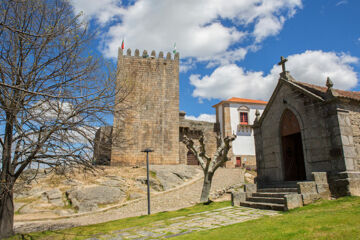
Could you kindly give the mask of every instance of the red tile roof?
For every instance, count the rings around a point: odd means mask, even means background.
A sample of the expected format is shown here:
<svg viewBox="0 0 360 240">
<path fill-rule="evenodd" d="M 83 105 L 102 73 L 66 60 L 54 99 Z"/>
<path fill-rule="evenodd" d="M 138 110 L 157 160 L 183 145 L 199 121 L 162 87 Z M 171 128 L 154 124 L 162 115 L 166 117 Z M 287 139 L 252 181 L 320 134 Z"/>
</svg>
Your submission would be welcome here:
<svg viewBox="0 0 360 240">
<path fill-rule="evenodd" d="M 233 97 L 227 100 L 222 101 L 212 106 L 213 107 L 215 107 L 221 104 L 226 103 L 246 103 L 257 104 L 261 104 L 265 105 L 269 102 L 265 101 L 249 99 L 248 99 Z"/>
<path fill-rule="evenodd" d="M 307 83 L 302 82 L 294 81 L 295 83 L 320 96 L 323 97 L 324 95 L 327 91 L 327 87 L 323 87 Z M 358 91 L 348 91 L 337 89 L 333 89 L 338 95 L 338 97 L 350 99 L 358 101 L 360 101 L 360 92 Z"/>
</svg>

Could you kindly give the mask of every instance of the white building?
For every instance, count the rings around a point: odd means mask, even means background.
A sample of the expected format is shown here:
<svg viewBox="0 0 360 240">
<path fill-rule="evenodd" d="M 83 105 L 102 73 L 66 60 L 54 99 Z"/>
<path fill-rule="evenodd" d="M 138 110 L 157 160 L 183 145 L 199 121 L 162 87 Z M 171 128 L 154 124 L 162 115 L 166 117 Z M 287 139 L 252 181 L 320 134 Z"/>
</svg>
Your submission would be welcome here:
<svg viewBox="0 0 360 240">
<path fill-rule="evenodd" d="M 256 116 L 255 115 L 257 109 L 261 115 L 267 103 L 265 101 L 237 98 L 234 97 L 227 100 L 222 101 L 213 106 L 216 110 L 216 121 L 219 125 L 222 137 L 236 134 L 237 136 L 232 145 L 232 149 L 230 155 L 231 159 L 232 160 L 226 163 L 226 167 L 233 167 L 248 166 L 255 167 L 256 163 L 255 154 L 255 146 L 252 126 Z"/>
</svg>

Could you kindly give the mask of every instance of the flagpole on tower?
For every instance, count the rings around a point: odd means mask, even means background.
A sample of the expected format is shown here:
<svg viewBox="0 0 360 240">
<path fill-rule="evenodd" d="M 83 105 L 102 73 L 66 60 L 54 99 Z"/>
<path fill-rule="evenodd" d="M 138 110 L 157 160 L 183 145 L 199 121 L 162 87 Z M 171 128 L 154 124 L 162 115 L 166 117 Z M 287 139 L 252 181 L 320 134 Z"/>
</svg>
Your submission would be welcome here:
<svg viewBox="0 0 360 240">
<path fill-rule="evenodd" d="M 176 52 L 176 41 L 174 44 L 173 50 L 173 54 L 176 54 L 177 50 Z"/>
</svg>

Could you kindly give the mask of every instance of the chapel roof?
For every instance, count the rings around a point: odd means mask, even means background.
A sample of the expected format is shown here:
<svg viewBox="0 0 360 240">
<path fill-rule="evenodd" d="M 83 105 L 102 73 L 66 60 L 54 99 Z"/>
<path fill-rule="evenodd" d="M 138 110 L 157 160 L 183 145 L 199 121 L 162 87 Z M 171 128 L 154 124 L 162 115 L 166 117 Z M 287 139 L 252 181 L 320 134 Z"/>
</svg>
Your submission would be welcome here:
<svg viewBox="0 0 360 240">
<path fill-rule="evenodd" d="M 296 84 L 301 86 L 315 94 L 324 98 L 326 93 L 328 89 L 327 87 L 324 87 L 312 84 L 296 81 L 292 81 Z M 337 89 L 332 89 L 333 91 L 336 95 L 336 97 L 344 98 L 353 100 L 360 101 L 360 92 L 358 91 L 349 91 Z"/>
<path fill-rule="evenodd" d="M 282 84 L 287 84 L 292 87 L 294 87 L 303 92 L 309 96 L 316 98 L 321 101 L 325 101 L 329 98 L 329 94 L 335 98 L 346 99 L 356 101 L 360 101 L 360 91 L 349 91 L 337 89 L 332 88 L 333 84 L 330 79 L 327 80 L 331 82 L 329 86 L 327 81 L 326 87 L 316 85 L 303 82 L 297 81 L 291 76 L 289 72 L 284 72 L 280 74 L 279 81 L 271 96 L 269 101 L 260 118 L 259 123 L 264 119 L 268 111 L 274 100 L 274 99 Z"/>
<path fill-rule="evenodd" d="M 248 99 L 242 98 L 241 98 L 234 97 L 230 98 L 226 100 L 224 100 L 212 106 L 213 107 L 215 107 L 224 103 L 243 103 L 260 104 L 265 105 L 269 102 L 265 101 L 259 100 Z"/>
</svg>

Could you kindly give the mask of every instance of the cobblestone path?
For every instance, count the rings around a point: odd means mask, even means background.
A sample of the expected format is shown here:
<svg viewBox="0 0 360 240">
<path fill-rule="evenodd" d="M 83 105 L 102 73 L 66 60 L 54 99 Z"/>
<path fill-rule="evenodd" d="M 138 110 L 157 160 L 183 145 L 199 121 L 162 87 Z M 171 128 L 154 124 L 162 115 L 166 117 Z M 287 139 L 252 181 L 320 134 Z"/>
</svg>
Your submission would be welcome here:
<svg viewBox="0 0 360 240">
<path fill-rule="evenodd" d="M 165 239 L 189 233 L 195 231 L 206 230 L 220 227 L 259 218 L 267 215 L 269 216 L 278 215 L 278 212 L 270 210 L 261 210 L 243 207 L 227 207 L 219 209 L 211 210 L 179 217 L 154 222 L 147 226 L 135 227 L 114 231 L 110 234 L 99 236 L 94 236 L 86 240 L 112 240 L 135 239 L 141 240 L 150 239 Z"/>
</svg>

